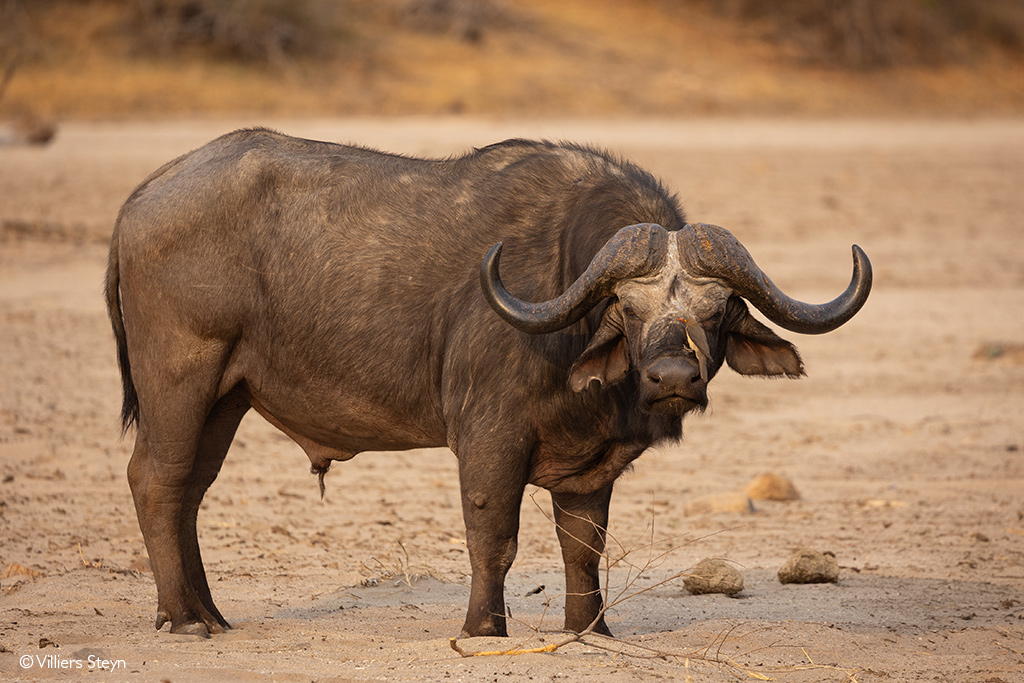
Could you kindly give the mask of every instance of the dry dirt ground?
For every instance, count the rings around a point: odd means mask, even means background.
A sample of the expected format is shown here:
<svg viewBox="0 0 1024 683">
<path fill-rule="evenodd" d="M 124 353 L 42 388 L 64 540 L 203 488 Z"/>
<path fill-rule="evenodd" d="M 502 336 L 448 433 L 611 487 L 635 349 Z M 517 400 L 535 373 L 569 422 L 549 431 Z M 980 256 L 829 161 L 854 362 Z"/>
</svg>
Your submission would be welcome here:
<svg viewBox="0 0 1024 683">
<path fill-rule="evenodd" d="M 0 678 L 7 680 L 441 680 L 488 681 L 568 680 L 997 681 L 1024 681 L 1024 122 L 1018 120 L 925 121 L 479 121 L 453 120 L 271 121 L 284 132 L 441 156 L 513 135 L 578 139 L 613 148 L 649 168 L 678 191 L 692 218 L 731 228 L 784 290 L 806 300 L 825 301 L 846 286 L 853 241 L 864 247 L 875 265 L 875 289 L 865 309 L 841 330 L 818 338 L 787 334 L 802 350 L 810 377 L 800 381 L 751 381 L 726 371 L 712 384 L 712 409 L 687 423 L 683 444 L 653 449 L 618 484 L 612 506 L 613 555 L 629 549 L 628 561 L 609 573 L 612 596 L 649 589 L 621 602 L 608 616 L 618 641 L 589 640 L 551 653 L 462 658 L 448 646 L 463 620 L 469 581 L 454 457 L 446 450 L 364 454 L 330 472 L 323 502 L 302 451 L 255 415 L 247 417 L 200 515 L 200 537 L 216 599 L 235 630 L 206 640 L 154 631 L 155 591 L 124 473 L 133 438 L 118 439 L 119 383 L 101 293 L 107 238 L 119 205 L 139 180 L 165 161 L 247 121 L 67 124 L 46 148 L 0 148 Z M 560 626 L 561 565 L 545 492 L 531 489 L 523 502 L 519 557 L 507 581 L 513 637 L 462 641 L 467 650 L 530 646 Z M 770 471 L 790 477 L 803 497 L 788 503 L 757 502 L 754 513 L 698 511 L 697 500 L 740 490 L 756 475 Z M 672 578 L 707 556 L 727 558 L 743 570 L 747 588 L 735 598 L 690 595 Z M 781 586 L 774 572 L 801 545 L 834 552 L 842 571 L 835 585 Z"/>
</svg>

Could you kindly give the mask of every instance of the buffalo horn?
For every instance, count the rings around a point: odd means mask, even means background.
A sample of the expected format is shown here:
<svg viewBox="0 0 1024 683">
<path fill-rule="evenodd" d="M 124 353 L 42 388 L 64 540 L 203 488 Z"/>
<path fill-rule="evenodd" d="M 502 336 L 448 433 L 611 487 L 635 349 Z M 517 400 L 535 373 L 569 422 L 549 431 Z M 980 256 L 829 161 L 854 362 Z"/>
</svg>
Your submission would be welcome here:
<svg viewBox="0 0 1024 683">
<path fill-rule="evenodd" d="M 552 332 L 567 327 L 580 319 L 602 299 L 610 295 L 613 285 L 621 279 L 640 277 L 652 273 L 664 264 L 667 254 L 668 232 L 657 224 L 638 224 L 620 229 L 593 258 L 585 271 L 557 299 L 536 303 L 525 302 L 515 297 L 505 289 L 499 275 L 499 262 L 502 244 L 496 243 L 486 255 L 481 266 L 481 282 L 484 294 L 490 304 L 499 315 L 519 330 L 535 334 Z"/>
<path fill-rule="evenodd" d="M 860 247 L 853 245 L 853 273 L 851 281 L 845 292 L 830 302 L 818 305 L 797 301 L 784 294 L 757 266 L 748 252 L 730 232 L 717 226 L 704 224 L 690 224 L 678 232 L 680 258 L 685 268 L 692 276 L 713 278 L 722 281 L 735 293 L 745 298 L 773 322 L 790 331 L 807 334 L 819 334 L 831 331 L 843 324 L 859 311 L 867 299 L 872 283 L 872 268 L 866 255 Z"/>
</svg>

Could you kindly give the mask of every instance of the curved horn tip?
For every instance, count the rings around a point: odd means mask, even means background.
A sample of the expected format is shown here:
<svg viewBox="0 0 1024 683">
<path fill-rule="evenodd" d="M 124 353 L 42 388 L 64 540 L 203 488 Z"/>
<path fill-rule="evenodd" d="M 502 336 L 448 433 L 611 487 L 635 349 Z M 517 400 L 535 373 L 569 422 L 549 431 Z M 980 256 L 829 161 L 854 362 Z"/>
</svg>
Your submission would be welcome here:
<svg viewBox="0 0 1024 683">
<path fill-rule="evenodd" d="M 503 242 L 498 242 L 489 249 L 481 263 L 481 277 L 492 276 L 500 280 L 500 276 L 497 275 L 499 261 L 503 245 Z"/>
<path fill-rule="evenodd" d="M 859 272 L 863 270 L 870 278 L 872 270 L 871 263 L 865 251 L 858 244 L 852 244 L 852 251 L 855 269 Z"/>
</svg>

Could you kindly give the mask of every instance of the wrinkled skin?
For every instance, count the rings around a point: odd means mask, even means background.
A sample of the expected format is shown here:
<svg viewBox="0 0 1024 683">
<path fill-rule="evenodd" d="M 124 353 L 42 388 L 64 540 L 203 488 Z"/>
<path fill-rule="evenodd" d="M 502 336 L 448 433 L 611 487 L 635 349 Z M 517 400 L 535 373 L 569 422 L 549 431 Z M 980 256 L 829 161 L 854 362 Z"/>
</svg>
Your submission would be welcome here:
<svg viewBox="0 0 1024 683">
<path fill-rule="evenodd" d="M 211 596 L 197 541 L 196 522 L 200 501 L 217 476 L 242 415 L 252 408 L 302 446 L 321 482 L 331 464 L 367 451 L 449 446 L 457 458 L 473 585 L 463 635 L 506 635 L 503 580 L 516 555 L 521 499 L 527 482 L 551 490 L 566 577 L 565 628 L 605 633 L 598 573 L 613 482 L 649 445 L 681 438 L 683 415 L 707 405 L 706 385 L 725 361 L 741 374 L 799 376 L 804 371 L 795 349 L 751 317 L 741 297 L 769 301 L 742 283 L 768 281 L 757 272 L 733 285 L 730 263 L 743 248 L 714 226 L 688 226 L 677 202 L 646 172 L 603 153 L 576 146 L 511 140 L 447 160 L 420 160 L 252 130 L 227 135 L 158 169 L 132 193 L 122 209 L 112 239 L 106 294 L 122 374 L 124 426 L 138 425 L 128 477 L 157 588 L 157 627 L 204 636 L 230 628 Z M 807 312 L 788 300 L 777 317 L 795 330 L 824 332 L 844 322 L 862 305 L 870 283 L 870 271 L 858 278 L 856 302 Z M 569 310 L 550 317 L 545 306 L 512 302 L 504 308 L 477 268 L 484 253 L 497 279 L 496 241 L 506 245 L 508 288 L 525 301 L 546 302 L 583 292 Z M 704 261 L 719 269 L 712 278 L 700 269 Z M 581 287 L 599 264 L 595 287 Z M 537 320 L 514 311 L 541 311 Z"/>
</svg>

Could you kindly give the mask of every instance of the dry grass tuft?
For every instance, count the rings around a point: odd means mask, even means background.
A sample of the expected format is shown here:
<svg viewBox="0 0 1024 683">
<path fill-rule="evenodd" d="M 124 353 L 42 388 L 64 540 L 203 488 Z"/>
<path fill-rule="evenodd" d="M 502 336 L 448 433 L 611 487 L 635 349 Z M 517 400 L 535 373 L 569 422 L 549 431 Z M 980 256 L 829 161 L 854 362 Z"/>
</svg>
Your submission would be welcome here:
<svg viewBox="0 0 1024 683">
<path fill-rule="evenodd" d="M 383 558 L 372 556 L 363 562 L 363 567 L 368 573 L 362 581 L 364 586 L 375 586 L 381 582 L 396 579 L 400 582 L 410 586 L 416 581 L 423 578 L 429 578 L 439 581 L 446 581 L 440 572 L 429 566 L 421 564 L 412 564 L 408 551 L 400 541 L 396 541 L 397 548 L 391 548 Z"/>
</svg>

